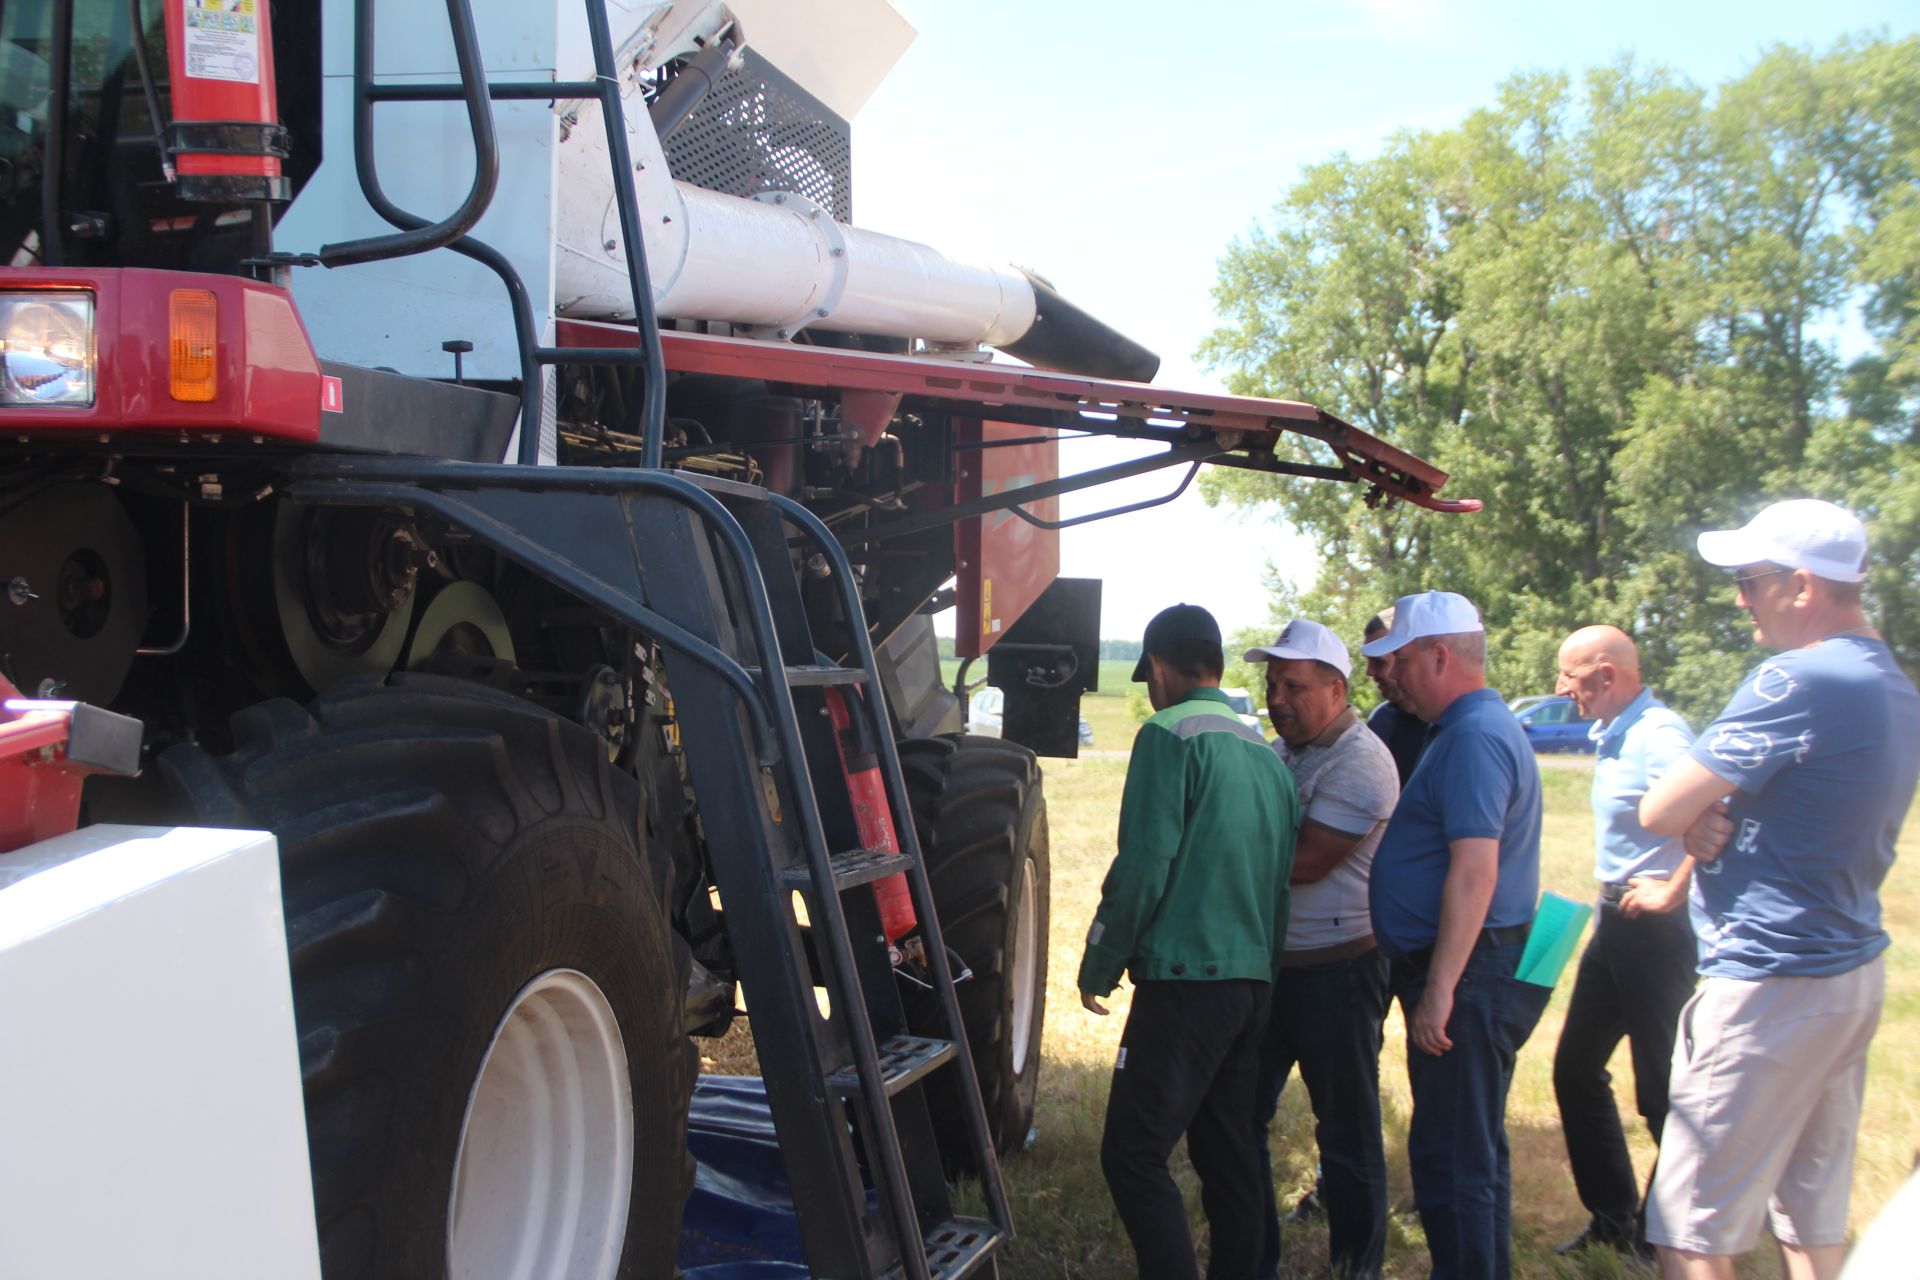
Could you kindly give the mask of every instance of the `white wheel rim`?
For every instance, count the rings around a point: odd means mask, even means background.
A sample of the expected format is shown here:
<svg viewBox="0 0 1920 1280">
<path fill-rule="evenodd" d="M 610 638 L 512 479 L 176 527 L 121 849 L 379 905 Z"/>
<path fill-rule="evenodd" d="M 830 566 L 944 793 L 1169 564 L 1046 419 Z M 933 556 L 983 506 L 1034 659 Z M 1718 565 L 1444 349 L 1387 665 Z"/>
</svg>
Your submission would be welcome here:
<svg viewBox="0 0 1920 1280">
<path fill-rule="evenodd" d="M 626 1054 L 615 1015 L 599 986 L 579 971 L 557 968 L 537 977 L 518 994 L 502 1017 L 470 1093 L 463 1124 L 448 1217 L 448 1273 L 456 1280 L 610 1280 L 619 1268 L 633 1177 L 633 1107 Z"/>
<path fill-rule="evenodd" d="M 1038 946 L 1037 875 L 1033 858 L 1022 859 L 1021 892 L 1014 937 L 1015 949 L 1013 976 L 1012 1040 L 1011 1045 L 1013 1072 L 1017 1076 L 1024 1072 L 1034 1033 L 1033 1021 L 1038 1001 Z"/>
</svg>

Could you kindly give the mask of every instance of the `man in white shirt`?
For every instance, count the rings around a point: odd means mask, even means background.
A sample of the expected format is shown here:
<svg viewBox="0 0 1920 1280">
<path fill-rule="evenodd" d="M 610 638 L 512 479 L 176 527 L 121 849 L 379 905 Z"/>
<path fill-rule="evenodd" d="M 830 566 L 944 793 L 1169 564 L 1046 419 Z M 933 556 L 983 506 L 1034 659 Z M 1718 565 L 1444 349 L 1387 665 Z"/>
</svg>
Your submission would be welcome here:
<svg viewBox="0 0 1920 1280">
<path fill-rule="evenodd" d="M 1292 914 L 1262 1053 L 1255 1120 L 1267 1176 L 1267 1238 L 1260 1276 L 1275 1274 L 1280 1256 L 1280 1224 L 1273 1191 L 1267 1136 L 1286 1079 L 1297 1064 L 1315 1113 L 1329 1235 L 1329 1266 L 1334 1275 L 1378 1277 L 1386 1239 L 1387 1187 L 1378 1087 L 1378 1061 L 1388 998 L 1388 966 L 1374 942 L 1369 912 L 1368 875 L 1374 852 L 1398 796 L 1400 782 L 1392 754 L 1347 703 L 1351 659 L 1343 643 L 1320 623 L 1296 619 L 1283 629 L 1273 646 L 1247 651 L 1245 661 L 1267 661 L 1267 708 L 1278 739 L 1273 746 L 1293 771 L 1300 794 L 1302 821 L 1294 853 Z"/>
</svg>

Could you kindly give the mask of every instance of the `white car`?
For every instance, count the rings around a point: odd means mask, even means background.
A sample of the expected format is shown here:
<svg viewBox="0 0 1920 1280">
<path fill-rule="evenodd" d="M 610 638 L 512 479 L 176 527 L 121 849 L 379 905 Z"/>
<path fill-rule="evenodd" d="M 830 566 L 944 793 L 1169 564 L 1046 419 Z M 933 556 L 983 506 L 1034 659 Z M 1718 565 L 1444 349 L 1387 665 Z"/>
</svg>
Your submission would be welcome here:
<svg viewBox="0 0 1920 1280">
<path fill-rule="evenodd" d="M 1003 690 L 988 686 L 975 691 L 970 701 L 966 732 L 987 737 L 1002 737 L 1002 721 L 1004 702 Z M 1080 744 L 1090 746 L 1094 742 L 1091 724 L 1082 716 L 1079 720 L 1078 735 Z"/>
<path fill-rule="evenodd" d="M 1227 697 L 1230 705 L 1243 724 L 1255 729 L 1265 731 L 1265 707 L 1256 707 L 1247 689 L 1236 687 L 1222 687 L 1219 691 Z"/>
</svg>

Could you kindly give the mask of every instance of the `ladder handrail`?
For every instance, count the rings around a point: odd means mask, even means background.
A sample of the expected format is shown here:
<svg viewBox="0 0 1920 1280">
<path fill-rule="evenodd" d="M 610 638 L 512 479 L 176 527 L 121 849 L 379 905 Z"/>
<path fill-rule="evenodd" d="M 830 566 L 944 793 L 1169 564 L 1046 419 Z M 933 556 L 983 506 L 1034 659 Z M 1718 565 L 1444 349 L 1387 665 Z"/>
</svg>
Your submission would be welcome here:
<svg viewBox="0 0 1920 1280">
<path fill-rule="evenodd" d="M 844 548 L 817 515 L 793 499 L 768 492 L 773 506 L 826 554 L 853 635 L 856 664 L 868 672 L 873 696 L 859 699 L 868 715 L 901 849 L 909 855 L 908 881 L 925 938 L 933 981 L 940 993 L 943 1014 L 963 1051 L 967 1046 L 950 966 L 905 785 L 904 774 L 879 687 L 877 659 L 864 621 L 864 611 Z M 994 1223 L 1011 1237 L 1012 1217 L 996 1153 L 982 1103 L 977 1072 L 969 1051 L 955 1054 L 965 1086 L 962 1097 L 971 1099 L 964 1108 L 985 1195 Z"/>
</svg>

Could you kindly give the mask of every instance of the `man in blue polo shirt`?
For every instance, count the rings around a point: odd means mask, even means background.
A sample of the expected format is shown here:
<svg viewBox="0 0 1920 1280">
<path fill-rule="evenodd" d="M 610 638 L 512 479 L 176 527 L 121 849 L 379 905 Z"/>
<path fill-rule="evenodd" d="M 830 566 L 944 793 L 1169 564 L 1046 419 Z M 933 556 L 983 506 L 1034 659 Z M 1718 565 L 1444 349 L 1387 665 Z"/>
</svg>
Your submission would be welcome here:
<svg viewBox="0 0 1920 1280">
<path fill-rule="evenodd" d="M 1550 990 L 1514 979 L 1537 902 L 1542 801 L 1538 769 L 1526 737 L 1499 694 L 1485 685 L 1485 632 L 1475 606 L 1455 593 L 1432 591 L 1399 599 L 1388 634 L 1362 648 L 1366 657 L 1391 657 L 1390 676 L 1411 712 L 1432 725 L 1432 734 L 1377 849 L 1370 882 L 1370 908 L 1376 940 L 1392 961 L 1391 991 L 1401 1002 L 1407 1025 L 1409 1078 L 1414 1100 L 1408 1143 L 1416 1203 L 1425 1231 L 1435 1280 L 1471 1277 L 1504 1280 L 1511 1274 L 1511 1172 L 1504 1112 L 1517 1054 L 1545 1009 Z"/>
<path fill-rule="evenodd" d="M 1694 908 L 1702 981 L 1686 1009 L 1669 1079 L 1670 1108 L 1646 1226 L 1668 1277 L 1732 1280 L 1735 1256 L 1754 1247 L 1763 1223 L 1771 1226 L 1789 1276 L 1831 1280 L 1844 1259 L 1853 1157 L 1869 1048 L 1884 1000 L 1886 947 L 1877 890 L 1894 860 L 1894 843 L 1920 780 L 1920 697 L 1862 611 L 1868 540 L 1859 519 L 1828 502 L 1800 499 L 1773 504 L 1742 529 L 1701 533 L 1698 550 L 1707 562 L 1734 570 L 1739 602 L 1754 621 L 1755 639 L 1782 652 L 1754 667 L 1719 717 L 1640 803 L 1647 830 L 1686 837 L 1697 863 Z"/>
</svg>

